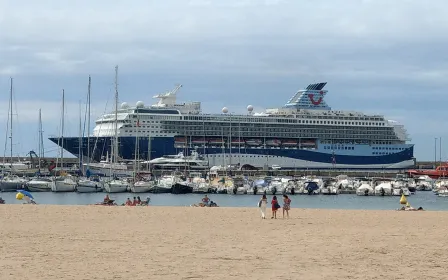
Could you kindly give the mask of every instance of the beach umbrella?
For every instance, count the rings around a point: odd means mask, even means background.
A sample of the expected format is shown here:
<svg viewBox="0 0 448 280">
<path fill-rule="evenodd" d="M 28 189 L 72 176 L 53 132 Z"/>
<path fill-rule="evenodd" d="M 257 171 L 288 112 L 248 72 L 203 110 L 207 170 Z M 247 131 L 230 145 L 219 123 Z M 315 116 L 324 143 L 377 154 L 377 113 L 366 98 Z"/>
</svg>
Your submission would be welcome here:
<svg viewBox="0 0 448 280">
<path fill-rule="evenodd" d="M 31 193 L 25 190 L 17 190 L 17 192 L 23 194 L 21 195 L 26 196 L 32 199 L 34 199 L 34 198 Z M 18 195 L 17 193 L 16 197 L 17 199 L 17 195 Z"/>
</svg>

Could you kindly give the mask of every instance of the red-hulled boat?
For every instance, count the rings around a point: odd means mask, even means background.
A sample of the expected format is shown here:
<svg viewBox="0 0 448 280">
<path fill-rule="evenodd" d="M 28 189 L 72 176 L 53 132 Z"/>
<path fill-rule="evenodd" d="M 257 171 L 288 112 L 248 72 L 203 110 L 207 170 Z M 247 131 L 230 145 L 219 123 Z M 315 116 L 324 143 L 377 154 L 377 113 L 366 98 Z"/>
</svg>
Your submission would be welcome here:
<svg viewBox="0 0 448 280">
<path fill-rule="evenodd" d="M 413 176 L 413 177 L 426 175 L 434 179 L 437 179 L 443 177 L 448 177 L 448 164 L 445 163 L 445 164 L 439 166 L 435 169 L 429 170 L 409 170 L 405 173 L 408 173 L 409 176 Z"/>
</svg>

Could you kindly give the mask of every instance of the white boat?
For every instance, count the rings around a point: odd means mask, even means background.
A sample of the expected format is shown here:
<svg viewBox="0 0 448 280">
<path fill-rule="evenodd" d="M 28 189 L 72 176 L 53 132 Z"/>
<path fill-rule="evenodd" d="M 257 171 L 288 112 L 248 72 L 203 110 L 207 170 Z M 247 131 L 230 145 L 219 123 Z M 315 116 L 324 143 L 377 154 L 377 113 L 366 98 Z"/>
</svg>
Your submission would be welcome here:
<svg viewBox="0 0 448 280">
<path fill-rule="evenodd" d="M 90 170 L 91 174 L 95 174 L 101 176 L 108 177 L 112 177 L 113 175 L 124 176 L 132 176 L 133 172 L 133 170 L 129 168 L 130 166 L 123 162 L 119 162 L 115 163 L 111 162 L 107 159 L 96 163 L 87 163 L 83 164 L 84 168 Z M 105 156 L 108 157 L 108 155 Z"/>
<path fill-rule="evenodd" d="M 76 187 L 76 191 L 79 193 L 89 193 L 102 192 L 104 189 L 104 182 L 102 181 L 98 178 L 81 178 L 78 180 L 78 184 Z"/>
<path fill-rule="evenodd" d="M 0 190 L 3 192 L 10 192 L 15 191 L 19 189 L 23 189 L 28 180 L 22 178 L 15 175 L 7 175 L 0 180 Z"/>
<path fill-rule="evenodd" d="M 362 183 L 360 187 L 357 188 L 356 193 L 359 196 L 373 196 L 375 195 L 375 191 L 373 187 L 369 183 L 365 182 L 363 183 Z"/>
<path fill-rule="evenodd" d="M 177 176 L 171 175 L 165 175 L 158 179 L 155 187 L 154 187 L 152 192 L 157 193 L 171 193 L 172 188 L 174 185 L 176 183 L 181 181 Z"/>
<path fill-rule="evenodd" d="M 104 190 L 109 193 L 120 193 L 127 192 L 129 185 L 128 181 L 124 179 L 113 179 L 104 183 Z"/>
<path fill-rule="evenodd" d="M 197 151 L 193 150 L 190 156 L 186 156 L 182 153 L 175 155 L 171 155 L 153 159 L 148 162 L 143 162 L 144 164 L 147 163 L 151 164 L 155 169 L 176 170 L 204 170 L 209 169 L 209 165 L 207 160 L 202 157 Z"/>
<path fill-rule="evenodd" d="M 381 182 L 376 182 L 379 183 L 375 186 L 374 191 L 375 189 L 375 195 L 380 196 L 388 196 L 392 195 L 392 185 L 390 181 L 379 181 Z"/>
<path fill-rule="evenodd" d="M 53 189 L 51 189 L 52 181 L 50 178 L 38 177 L 39 178 L 34 178 L 30 180 L 30 181 L 26 183 L 26 186 L 30 192 L 49 192 Z"/>
<path fill-rule="evenodd" d="M 203 181 L 193 181 L 192 184 L 193 189 L 193 193 L 198 193 L 202 194 L 209 193 L 211 189 L 210 185 L 207 182 Z"/>
<path fill-rule="evenodd" d="M 434 180 L 428 176 L 426 175 L 422 176 L 421 176 L 415 179 L 416 183 L 416 189 L 419 191 L 431 191 L 433 188 L 434 184 Z"/>
<path fill-rule="evenodd" d="M 437 192 L 437 195 L 441 197 L 448 197 L 448 187 L 444 187 L 440 188 Z"/>
<path fill-rule="evenodd" d="M 130 191 L 133 193 L 145 193 L 149 192 L 154 189 L 155 183 L 154 181 L 144 180 L 140 180 L 135 182 L 130 186 Z"/>
<path fill-rule="evenodd" d="M 340 187 L 342 188 L 342 183 L 341 185 L 340 180 L 330 179 L 326 181 L 325 181 L 323 186 L 320 191 L 322 195 L 338 195 L 340 192 L 339 186 Z"/>
<path fill-rule="evenodd" d="M 51 191 L 54 192 L 74 192 L 76 188 L 77 184 L 77 183 L 74 177 L 69 175 L 65 175 L 67 176 L 61 176 L 53 178 L 51 185 Z"/>
<path fill-rule="evenodd" d="M 399 188 L 393 188 L 392 191 L 392 195 L 395 196 L 402 196 L 400 195 L 409 196 L 411 194 L 408 188 L 406 187 L 401 187 Z"/>
</svg>

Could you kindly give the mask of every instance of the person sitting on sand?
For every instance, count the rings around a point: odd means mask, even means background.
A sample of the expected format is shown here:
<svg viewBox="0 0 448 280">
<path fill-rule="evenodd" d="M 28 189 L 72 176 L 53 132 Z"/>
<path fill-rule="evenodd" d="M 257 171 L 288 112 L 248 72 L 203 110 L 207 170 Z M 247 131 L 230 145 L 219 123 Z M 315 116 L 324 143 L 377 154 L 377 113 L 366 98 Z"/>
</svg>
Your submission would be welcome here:
<svg viewBox="0 0 448 280">
<path fill-rule="evenodd" d="M 202 203 L 206 205 L 207 207 L 208 205 L 210 201 L 210 200 L 206 194 L 203 199 L 202 197 Z"/>
<path fill-rule="evenodd" d="M 137 205 L 141 205 L 142 203 L 142 202 L 139 196 L 137 196 Z"/>
<path fill-rule="evenodd" d="M 5 204 L 5 200 L 2 199 L 2 197 L 0 197 L 0 204 Z"/>
<path fill-rule="evenodd" d="M 106 195 L 103 201 L 105 202 L 103 203 L 109 203 L 110 202 L 110 198 L 108 194 L 106 194 Z"/>
<path fill-rule="evenodd" d="M 132 207 L 133 206 L 137 206 L 138 205 L 138 201 L 136 197 L 133 197 Z"/>
<path fill-rule="evenodd" d="M 210 207 L 218 207 L 218 206 L 215 202 L 211 201 L 210 202 L 209 208 Z"/>
<path fill-rule="evenodd" d="M 133 202 L 129 199 L 131 198 L 127 198 L 125 205 L 128 206 L 133 206 Z"/>
<path fill-rule="evenodd" d="M 147 200 L 143 203 L 146 204 L 148 206 L 150 202 L 150 197 L 149 196 L 145 199 Z"/>
</svg>

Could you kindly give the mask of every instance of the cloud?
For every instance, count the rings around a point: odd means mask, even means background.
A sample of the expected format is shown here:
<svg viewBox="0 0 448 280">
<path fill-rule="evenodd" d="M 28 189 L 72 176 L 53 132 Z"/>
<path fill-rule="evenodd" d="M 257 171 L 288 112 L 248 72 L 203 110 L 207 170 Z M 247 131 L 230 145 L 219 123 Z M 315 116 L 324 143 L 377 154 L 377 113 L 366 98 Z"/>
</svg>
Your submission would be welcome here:
<svg viewBox="0 0 448 280">
<path fill-rule="evenodd" d="M 92 74 L 93 80 L 95 110 L 101 111 L 113 96 L 113 66 L 119 65 L 120 100 L 134 102 L 141 99 L 149 104 L 152 94 L 168 89 L 177 82 L 185 83 L 185 87 L 180 95 L 180 99 L 204 101 L 203 107 L 208 112 L 218 111 L 225 105 L 235 111 L 244 112 L 248 103 L 258 108 L 281 106 L 299 88 L 316 81 L 328 81 L 328 102 L 334 109 L 346 109 L 386 114 L 405 123 L 416 145 L 417 156 L 423 158 L 428 155 L 427 138 L 432 134 L 442 134 L 444 105 L 448 100 L 445 94 L 448 72 L 448 38 L 442 35 L 448 33 L 447 1 L 433 0 L 430 5 L 421 1 L 399 0 L 335 0 L 331 1 L 245 0 L 210 1 L 206 0 L 132 1 L 93 1 L 81 0 L 73 2 L 17 0 L 0 2 L 0 89 L 8 90 L 7 79 L 11 76 L 17 78 L 17 97 L 22 121 L 36 123 L 37 108 L 42 107 L 45 122 L 57 127 L 59 114 L 60 89 L 66 88 L 70 127 L 76 135 L 77 102 L 85 99 L 87 75 Z M 7 108 L 7 100 L 0 96 L 0 108 Z"/>
</svg>

